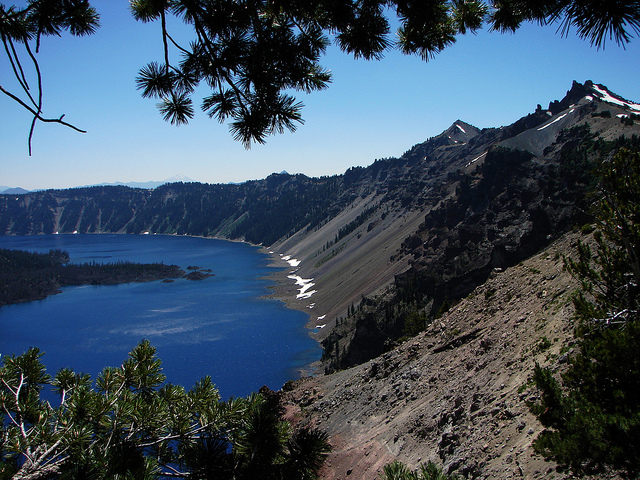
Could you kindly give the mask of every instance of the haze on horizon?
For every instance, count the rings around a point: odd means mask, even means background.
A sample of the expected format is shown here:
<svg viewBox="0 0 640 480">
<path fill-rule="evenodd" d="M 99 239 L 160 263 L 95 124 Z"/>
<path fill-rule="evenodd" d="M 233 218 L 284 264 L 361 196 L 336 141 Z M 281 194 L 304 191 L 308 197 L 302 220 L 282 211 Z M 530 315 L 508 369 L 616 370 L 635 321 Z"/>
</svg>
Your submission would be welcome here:
<svg viewBox="0 0 640 480">
<path fill-rule="evenodd" d="M 163 56 L 159 25 L 137 23 L 130 15 L 126 1 L 94 0 L 102 25 L 95 35 L 82 38 L 46 38 L 38 58 L 44 75 L 44 114 L 51 117 L 65 115 L 65 120 L 89 131 L 83 135 L 59 125 L 36 124 L 32 156 L 28 157 L 27 138 L 31 119 L 27 112 L 3 95 L 0 105 L 4 114 L 0 119 L 0 185 L 29 189 L 63 188 L 104 183 L 158 181 L 181 174 L 195 181 L 210 183 L 242 182 L 282 171 L 316 176 L 340 174 L 352 166 L 371 164 L 376 158 L 397 157 L 414 145 L 442 132 L 458 118 L 479 128 L 505 126 L 553 100 L 562 98 L 573 82 L 591 80 L 634 102 L 640 101 L 640 86 L 637 81 L 640 47 L 637 38 L 623 48 L 610 41 L 601 51 L 571 33 L 565 38 L 556 32 L 558 26 L 525 25 L 513 35 L 482 31 L 475 35 L 469 34 L 428 62 L 392 51 L 381 61 L 355 60 L 332 46 L 321 63 L 333 72 L 333 82 L 327 90 L 307 95 L 299 93 L 295 97 L 306 104 L 302 114 L 305 122 L 296 132 L 267 138 L 267 145 L 254 145 L 249 151 L 233 140 L 227 128 L 199 111 L 188 126 L 175 127 L 163 121 L 152 100 L 142 98 L 135 86 L 136 73 L 144 65 Z M 0 63 L 0 80 L 10 89 L 10 66 Z"/>
</svg>

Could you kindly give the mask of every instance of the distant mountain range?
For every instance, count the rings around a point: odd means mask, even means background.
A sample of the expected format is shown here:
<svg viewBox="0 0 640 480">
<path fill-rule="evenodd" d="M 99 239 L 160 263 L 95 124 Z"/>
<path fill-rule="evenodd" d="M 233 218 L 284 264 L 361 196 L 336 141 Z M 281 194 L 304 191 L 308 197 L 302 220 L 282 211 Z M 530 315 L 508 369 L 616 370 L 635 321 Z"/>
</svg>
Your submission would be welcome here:
<svg viewBox="0 0 640 480">
<path fill-rule="evenodd" d="M 20 187 L 12 187 L 0 186 L 0 194 L 24 194 L 29 193 L 29 190 L 24 189 Z"/>
<path fill-rule="evenodd" d="M 133 188 L 152 189 L 156 188 L 162 185 L 169 183 L 174 183 L 179 182 L 190 183 L 195 181 L 184 175 L 179 174 L 161 181 L 133 182 L 124 182 L 104 183 L 96 185 L 88 185 L 91 186 L 125 186 Z"/>
<path fill-rule="evenodd" d="M 132 188 L 153 189 L 165 184 L 170 183 L 182 182 L 187 183 L 193 182 L 195 181 L 184 175 L 179 174 L 161 181 L 133 182 L 126 182 L 103 183 L 95 185 L 87 185 L 80 188 L 84 188 L 94 186 L 124 186 Z M 0 194 L 25 194 L 31 191 L 18 187 L 14 187 L 0 186 Z"/>
</svg>

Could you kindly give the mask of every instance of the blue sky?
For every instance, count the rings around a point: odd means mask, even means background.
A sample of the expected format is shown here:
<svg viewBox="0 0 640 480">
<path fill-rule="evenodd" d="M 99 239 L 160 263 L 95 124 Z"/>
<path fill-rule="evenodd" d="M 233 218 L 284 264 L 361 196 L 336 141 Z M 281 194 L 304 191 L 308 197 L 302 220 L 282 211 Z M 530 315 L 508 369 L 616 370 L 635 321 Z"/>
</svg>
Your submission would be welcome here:
<svg viewBox="0 0 640 480">
<path fill-rule="evenodd" d="M 538 103 L 546 106 L 549 101 L 562 98 L 574 80 L 599 82 L 629 100 L 640 102 L 640 40 L 635 39 L 623 49 L 611 42 L 601 51 L 572 35 L 563 39 L 553 26 L 526 25 L 513 35 L 485 31 L 464 37 L 429 62 L 390 51 L 382 61 L 353 60 L 333 46 L 321 63 L 333 72 L 333 82 L 327 90 L 297 97 L 304 102 L 304 123 L 296 133 L 269 137 L 266 145 L 254 145 L 249 151 L 232 139 L 227 127 L 199 112 L 189 125 L 176 127 L 164 122 L 155 106 L 156 101 L 142 98 L 134 85 L 138 70 L 152 60 L 162 61 L 162 47 L 159 23 L 141 24 L 130 16 L 127 0 L 92 0 L 101 15 L 101 27 L 93 37 L 67 37 L 47 39 L 38 54 L 44 78 L 44 114 L 53 118 L 65 113 L 65 120 L 89 131 L 83 135 L 56 124 L 37 124 L 34 137 L 32 157 L 28 156 L 27 144 L 30 116 L 2 94 L 0 98 L 0 185 L 30 189 L 63 188 L 106 182 L 163 180 L 179 173 L 197 181 L 213 183 L 237 182 L 259 178 L 284 170 L 314 176 L 342 173 L 351 166 L 371 164 L 375 159 L 401 155 L 412 146 L 441 132 L 459 118 L 480 128 L 507 125 L 533 111 Z M 3 56 L 0 65 L 0 86 L 12 88 L 10 68 Z"/>
</svg>

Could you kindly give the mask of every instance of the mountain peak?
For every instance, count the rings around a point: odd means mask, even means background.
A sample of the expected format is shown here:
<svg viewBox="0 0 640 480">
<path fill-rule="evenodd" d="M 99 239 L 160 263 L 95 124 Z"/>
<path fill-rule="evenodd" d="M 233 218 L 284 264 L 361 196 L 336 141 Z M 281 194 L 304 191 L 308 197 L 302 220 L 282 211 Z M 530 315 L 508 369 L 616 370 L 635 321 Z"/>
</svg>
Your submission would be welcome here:
<svg viewBox="0 0 640 480">
<path fill-rule="evenodd" d="M 173 176 L 162 181 L 165 183 L 172 183 L 179 182 L 188 183 L 193 182 L 195 181 L 186 176 L 182 174 L 177 174 Z"/>
<path fill-rule="evenodd" d="M 459 119 L 452 124 L 453 125 L 449 128 L 456 131 L 457 129 L 457 133 L 461 133 L 465 135 L 470 135 L 474 136 L 478 133 L 478 129 L 472 125 Z"/>
<path fill-rule="evenodd" d="M 0 194 L 12 194 L 10 195 L 19 194 L 17 195 L 29 193 L 29 190 L 24 189 L 20 187 L 6 187 L 2 186 L 4 187 L 0 187 Z"/>
<path fill-rule="evenodd" d="M 589 80 L 582 84 L 574 80 L 571 88 L 566 94 L 564 98 L 560 101 L 554 101 L 549 104 L 549 110 L 555 114 L 584 99 L 590 101 L 595 99 L 627 109 L 636 112 L 640 112 L 640 104 L 628 100 L 614 93 L 605 86 Z"/>
<path fill-rule="evenodd" d="M 435 142 L 434 146 L 453 145 L 459 145 L 467 143 L 472 138 L 476 136 L 480 131 L 478 128 L 468 123 L 458 119 L 446 130 L 432 139 Z"/>
</svg>

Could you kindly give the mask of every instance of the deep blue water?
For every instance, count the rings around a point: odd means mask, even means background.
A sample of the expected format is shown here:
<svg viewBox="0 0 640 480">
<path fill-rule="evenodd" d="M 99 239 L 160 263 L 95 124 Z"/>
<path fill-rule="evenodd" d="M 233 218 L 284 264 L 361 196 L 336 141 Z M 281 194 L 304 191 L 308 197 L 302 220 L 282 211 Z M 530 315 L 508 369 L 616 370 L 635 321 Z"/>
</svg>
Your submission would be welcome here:
<svg viewBox="0 0 640 480">
<path fill-rule="evenodd" d="M 245 396 L 265 385 L 278 390 L 287 380 L 299 377 L 298 370 L 319 358 L 321 351 L 304 326 L 309 316 L 301 312 L 289 309 L 279 300 L 260 298 L 268 293 L 269 281 L 263 278 L 276 270 L 267 266 L 269 258 L 250 245 L 203 238 L 144 235 L 53 235 L 49 236 L 0 237 L 0 247 L 46 252 L 53 248 L 68 250 L 73 262 L 81 263 L 94 261 L 104 263 L 119 261 L 153 262 L 210 268 L 215 276 L 199 281 L 180 279 L 168 284 L 160 281 L 104 286 L 67 287 L 61 294 L 50 296 L 44 300 L 0 308 L 0 354 L 18 354 L 35 345 L 45 352 L 43 360 L 52 376 L 60 367 L 71 367 L 95 377 L 106 366 L 119 366 L 133 347 L 142 339 L 149 339 L 157 349 L 168 381 L 189 388 L 204 375 L 211 375 L 223 398 Z"/>
</svg>

